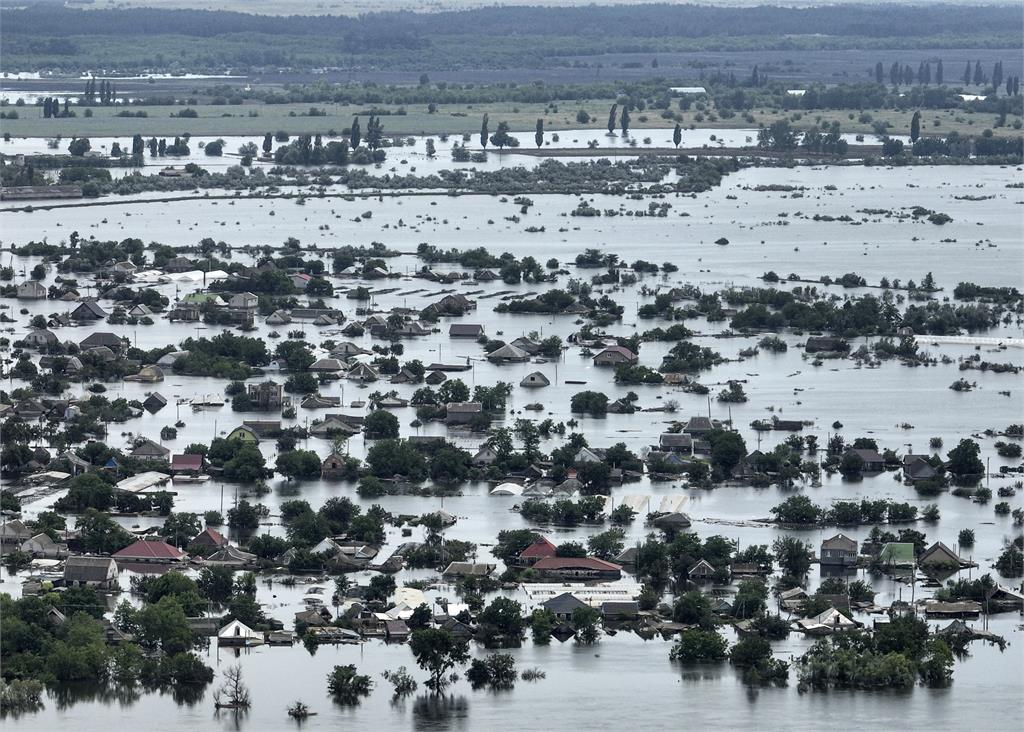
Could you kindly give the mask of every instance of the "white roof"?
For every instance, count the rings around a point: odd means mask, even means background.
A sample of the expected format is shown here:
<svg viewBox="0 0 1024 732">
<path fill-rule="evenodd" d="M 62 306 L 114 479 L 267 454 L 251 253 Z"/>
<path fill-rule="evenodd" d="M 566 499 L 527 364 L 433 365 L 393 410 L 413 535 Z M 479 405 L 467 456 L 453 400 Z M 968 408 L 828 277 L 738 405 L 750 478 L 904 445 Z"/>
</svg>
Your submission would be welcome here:
<svg viewBox="0 0 1024 732">
<path fill-rule="evenodd" d="M 396 606 L 404 604 L 411 609 L 426 603 L 426 598 L 422 590 L 409 587 L 398 587 L 395 591 L 391 599 Z"/>
<path fill-rule="evenodd" d="M 148 471 L 119 481 L 115 486 L 117 490 L 134 493 L 140 493 L 164 484 L 170 480 L 171 476 L 166 474 L 154 471 Z"/>
<path fill-rule="evenodd" d="M 657 513 L 674 513 L 681 512 L 682 507 L 686 504 L 688 497 L 683 495 L 671 495 L 662 497 Z"/>
<path fill-rule="evenodd" d="M 623 601 L 636 600 L 639 596 L 642 588 L 640 584 L 630 581 L 599 584 L 567 583 L 523 583 L 521 588 L 533 603 L 539 604 L 562 594 L 567 593 L 592 606 L 597 606 L 606 601 Z"/>
<path fill-rule="evenodd" d="M 650 496 L 642 495 L 628 495 L 622 497 L 619 502 L 619 506 L 625 505 L 638 514 L 643 513 L 645 509 L 649 509 L 650 500 Z"/>
<path fill-rule="evenodd" d="M 258 633 L 244 624 L 237 620 L 233 620 L 218 631 L 218 638 L 245 638 L 258 639 L 262 640 L 262 635 Z"/>
<path fill-rule="evenodd" d="M 851 628 L 856 627 L 856 623 L 834 608 L 829 609 L 814 617 L 801 620 L 797 622 L 801 627 L 808 628 L 812 628 L 820 626 L 831 628 Z"/>
<path fill-rule="evenodd" d="M 521 496 L 525 488 L 517 483 L 507 482 L 499 485 L 490 492 L 490 495 L 506 495 Z"/>
<path fill-rule="evenodd" d="M 702 86 L 686 86 L 682 87 L 671 87 L 670 91 L 676 94 L 701 94 L 706 93 L 706 88 Z"/>
</svg>

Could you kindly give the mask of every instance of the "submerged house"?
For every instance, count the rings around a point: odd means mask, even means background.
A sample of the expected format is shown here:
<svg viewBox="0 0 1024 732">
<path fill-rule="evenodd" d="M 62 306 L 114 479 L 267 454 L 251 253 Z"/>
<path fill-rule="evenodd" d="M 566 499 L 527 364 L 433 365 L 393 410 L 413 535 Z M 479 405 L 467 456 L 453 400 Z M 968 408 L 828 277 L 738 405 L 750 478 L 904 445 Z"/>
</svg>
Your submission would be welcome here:
<svg viewBox="0 0 1024 732">
<path fill-rule="evenodd" d="M 112 588 L 117 584 L 118 568 L 115 560 L 110 557 L 84 556 L 72 556 L 65 561 L 63 578 L 65 587 L 89 587 L 103 590 Z"/>
<path fill-rule="evenodd" d="M 625 347 L 616 345 L 608 347 L 596 355 L 593 359 L 594 366 L 611 366 L 636 364 L 639 360 L 637 354 Z"/>
<path fill-rule="evenodd" d="M 233 620 L 218 631 L 218 645 L 235 646 L 245 646 L 258 645 L 264 642 L 263 635 L 254 630 L 237 620 Z"/>
<path fill-rule="evenodd" d="M 541 607 L 547 610 L 553 614 L 556 620 L 565 621 L 571 621 L 575 610 L 589 608 L 588 605 L 569 592 L 566 592 L 549 599 L 542 603 Z"/>
<path fill-rule="evenodd" d="M 539 371 L 536 371 L 529 374 L 520 381 L 520 386 L 528 388 L 540 388 L 549 386 L 551 382 L 544 374 Z"/>
<path fill-rule="evenodd" d="M 148 563 L 169 564 L 186 562 L 188 558 L 187 553 L 163 541 L 151 540 L 139 540 L 112 555 L 115 560 L 132 563 Z"/>
<path fill-rule="evenodd" d="M 347 469 L 347 463 L 344 457 L 336 452 L 331 452 L 328 456 L 323 459 L 321 466 L 321 477 L 325 480 L 331 480 L 340 479 Z"/>
<path fill-rule="evenodd" d="M 558 580 L 584 580 L 588 579 L 617 580 L 621 578 L 621 566 L 593 557 L 572 558 L 568 557 L 545 557 L 534 563 L 532 567 L 542 578 Z"/>
<path fill-rule="evenodd" d="M 820 565 L 849 566 L 856 564 L 858 553 L 858 545 L 856 541 L 842 534 L 837 535 L 822 542 L 820 556 Z"/>
<path fill-rule="evenodd" d="M 959 569 L 962 565 L 962 561 L 956 553 L 942 542 L 936 542 L 924 551 L 918 559 L 918 565 L 922 568 L 955 568 Z"/>
<path fill-rule="evenodd" d="M 483 412 L 483 405 L 479 402 L 466 402 L 462 403 L 452 403 L 447 405 L 446 425 L 459 425 L 471 423 L 474 418 Z"/>
</svg>

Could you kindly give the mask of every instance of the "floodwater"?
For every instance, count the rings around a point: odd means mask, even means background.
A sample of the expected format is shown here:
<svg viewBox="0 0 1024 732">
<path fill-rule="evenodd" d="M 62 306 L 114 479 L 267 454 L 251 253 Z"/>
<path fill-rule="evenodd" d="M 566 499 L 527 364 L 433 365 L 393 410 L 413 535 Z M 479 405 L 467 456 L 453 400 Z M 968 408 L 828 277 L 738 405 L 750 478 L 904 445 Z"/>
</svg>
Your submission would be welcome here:
<svg viewBox="0 0 1024 732">
<path fill-rule="evenodd" d="M 535 205 L 522 215 L 510 197 L 429 195 L 348 201 L 340 198 L 196 200 L 153 205 L 151 195 L 125 198 L 117 205 L 28 212 L 0 211 L 3 246 L 41 239 L 141 237 L 180 247 L 209 236 L 235 246 L 279 244 L 290 236 L 320 247 L 377 242 L 410 253 L 423 241 L 442 248 L 479 246 L 568 263 L 587 246 L 617 253 L 625 260 L 672 261 L 681 271 L 640 279 L 651 288 L 692 282 L 708 290 L 730 285 L 757 286 L 765 270 L 811 278 L 855 271 L 874 285 L 882 277 L 920 280 L 930 270 L 947 297 L 958 281 L 1021 288 L 1024 256 L 1023 190 L 1005 187 L 1022 178 L 1018 169 L 991 167 L 749 169 L 726 177 L 722 186 L 704 194 L 627 200 L 608 196 L 587 196 L 599 210 L 638 211 L 651 202 L 671 204 L 667 217 L 572 217 L 578 196 L 530 195 Z M 819 730 L 823 718 L 844 719 L 844 726 L 945 729 L 983 718 L 991 730 L 1019 729 L 1024 661 L 1019 614 L 994 616 L 990 628 L 1011 642 L 1005 651 L 975 643 L 970 657 L 958 662 L 952 688 L 901 693 L 797 694 L 795 672 L 788 689 L 747 690 L 727 665 L 681 668 L 668 662 L 669 643 L 619 633 L 588 649 L 569 643 L 513 650 L 520 668 L 540 667 L 548 678 L 501 693 L 473 691 L 461 680 L 443 703 L 420 696 L 393 704 L 381 671 L 415 664 L 408 648 L 371 641 L 360 646 L 322 647 L 312 658 L 301 646 L 243 651 L 240 658 L 255 705 L 247 718 L 214 715 L 210 689 L 194 706 L 178 706 L 170 696 L 145 695 L 137 699 L 86 699 L 65 706 L 50 698 L 44 712 L 17 720 L 18 729 L 107 729 L 113 724 L 277 731 L 290 724 L 284 708 L 299 697 L 319 713 L 302 727 L 459 730 L 524 729 L 538 726 L 676 728 L 687 716 L 726 730 L 753 726 Z M 991 489 L 1014 482 L 997 474 L 1004 461 L 982 432 L 1022 420 L 1021 375 L 958 371 L 955 361 L 979 353 L 985 361 L 1022 363 L 1021 349 L 921 340 L 923 349 L 955 363 L 910 369 L 891 362 L 866 370 L 845 359 L 814 367 L 795 346 L 805 338 L 787 334 L 788 352 L 737 359 L 757 338 L 714 338 L 726 325 L 687 320 L 697 339 L 732 360 L 699 377 L 715 391 L 727 379 L 743 379 L 750 401 L 730 407 L 666 387 L 619 387 L 574 348 L 556 362 L 497 366 L 478 359 L 461 377 L 469 384 L 517 383 L 528 373 L 541 369 L 553 384 L 537 391 L 514 389 L 506 422 L 520 415 L 568 421 L 570 396 L 585 388 L 616 398 L 635 390 L 644 409 L 675 399 L 679 411 L 578 418 L 580 431 L 598 448 L 622 441 L 639 453 L 650 447 L 672 419 L 705 414 L 735 422 L 751 448 L 771 449 L 786 433 L 755 433 L 748 424 L 771 415 L 811 421 L 822 446 L 837 419 L 847 440 L 869 435 L 894 451 L 926 452 L 931 437 L 942 437 L 947 451 L 962 437 L 976 434 L 991 465 Z M 977 545 L 962 552 L 980 565 L 970 575 L 988 572 L 1005 541 L 1020 531 L 991 508 L 946 494 L 924 501 L 888 473 L 851 483 L 834 476 L 804 491 L 820 504 L 870 497 L 939 505 L 941 522 L 915 528 L 954 547 L 959 529 L 975 528 Z M 683 495 L 699 536 L 724 535 L 744 545 L 768 543 L 785 532 L 748 522 L 764 516 L 789 494 L 777 488 L 724 487 L 708 492 L 646 480 L 611 489 L 612 497 Z M 110 384 L 107 395 L 137 398 L 159 390 L 171 403 L 158 414 L 109 427 L 111 445 L 126 447 L 132 433 L 155 437 L 180 417 L 187 425 L 166 445 L 176 452 L 264 415 L 176 408 L 175 399 L 222 393 L 223 381 L 169 375 L 160 385 Z M 531 292 L 536 286 L 494 283 L 439 285 L 407 276 L 373 285 L 399 291 L 375 296 L 373 308 L 426 306 L 448 290 L 477 293 L 478 308 L 460 322 L 480 322 L 490 336 L 508 341 L 531 332 L 565 337 L 579 327 L 571 316 L 500 315 L 492 311 L 500 291 Z M 518 498 L 488 496 L 489 485 L 471 483 L 453 498 L 386 496 L 374 501 L 393 513 L 420 514 L 442 507 L 460 518 L 445 536 L 477 542 L 484 561 L 499 529 L 529 526 L 512 508 Z M 317 507 L 329 496 L 346 495 L 368 508 L 349 484 L 274 480 L 261 500 L 272 512 L 265 529 L 280 536 L 279 505 L 301 497 Z M 147 349 L 218 330 L 159 320 L 157 326 L 88 326 L 58 331 L 60 338 L 79 341 L 94 330 L 120 332 Z M 326 696 L 326 675 L 334 664 L 353 663 L 376 679 L 375 693 L 354 710 L 335 707 Z M 404 359 L 450 362 L 483 355 L 477 343 L 449 340 L 444 320 L 439 333 L 405 343 Z M 214 482 L 177 487 L 176 510 L 200 512 L 230 507 L 241 487 Z M 307 586 L 259 585 L 267 612 L 289 626 Z M 623 336 L 665 323 L 638 320 L 636 310 L 647 301 L 637 286 L 608 292 L 627 309 L 622 322 L 607 329 Z M 409 397 L 416 386 L 333 382 L 321 391 L 350 402 L 378 389 Z M 917 206 L 949 214 L 954 220 L 943 227 L 857 211 Z M 909 586 L 864 576 L 878 590 L 878 604 L 909 598 Z M 396 410 L 404 434 L 446 434 L 442 424 L 411 428 L 414 409 Z M 12 333 L 21 334 L 29 315 L 56 311 L 57 302 L 7 301 L 28 310 Z M 779 658 L 799 655 L 810 643 L 795 635 L 774 646 Z M 553 541 L 583 540 L 601 528 L 550 529 Z M 645 343 L 640 362 L 655 367 L 671 344 Z M 305 325 L 308 342 L 349 340 L 335 331 Z M 407 254 L 387 262 L 394 272 L 412 274 L 423 262 Z M 234 651 L 211 648 L 208 663 L 219 669 L 233 662 Z M 979 335 L 1021 338 L 1019 321 Z M 793 532 L 816 547 L 835 530 Z M 453 442 L 472 451 L 482 439 L 452 432 Z M 200 285 L 157 285 L 171 299 Z M 963 375 L 978 386 L 967 394 L 947 387 Z M 363 458 L 367 445 L 359 435 L 347 444 L 350 454 Z M 647 531 L 640 519 L 628 529 L 627 546 Z M 382 557 L 405 539 L 391 527 Z M 398 583 L 433 575 L 424 569 L 399 573 Z M 812 221 L 813 215 L 852 216 L 854 223 Z M 417 159 L 416 166 L 450 167 L 447 152 L 436 161 Z M 326 456 L 331 444 L 312 438 L 304 446 Z M 18 281 L 37 262 L 14 258 Z M 27 505 L 29 516 L 49 506 L 57 494 Z M 803 186 L 803 191 L 753 191 L 771 184 Z M 3 574 L 2 590 L 20 594 L 19 581 Z M 356 304 L 342 295 L 335 302 L 351 319 Z M 272 465 L 277 447 L 264 440 L 260 447 Z M 427 598 L 452 596 L 451 586 L 439 585 Z M 521 411 L 532 401 L 544 404 L 541 414 Z M 843 529 L 852 538 L 865 539 L 868 529 Z M 270 338 L 271 328 L 260 322 L 254 335 Z M 839 297 L 869 292 L 832 287 Z M 154 519 L 124 519 L 127 525 L 160 523 Z M 299 408 L 296 424 L 317 416 Z M 367 348 L 377 342 L 367 336 L 353 340 Z M 560 444 L 556 438 L 542 444 L 546 452 Z M 810 587 L 821 581 L 814 567 Z"/>
</svg>

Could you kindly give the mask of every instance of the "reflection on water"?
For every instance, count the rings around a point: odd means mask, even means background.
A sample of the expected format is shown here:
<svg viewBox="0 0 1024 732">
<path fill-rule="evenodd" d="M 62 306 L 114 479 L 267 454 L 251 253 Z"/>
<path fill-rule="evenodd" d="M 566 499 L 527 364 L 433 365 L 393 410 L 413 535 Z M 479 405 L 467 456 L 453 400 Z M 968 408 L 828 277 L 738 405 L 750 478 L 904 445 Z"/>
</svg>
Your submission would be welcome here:
<svg viewBox="0 0 1024 732">
<path fill-rule="evenodd" d="M 142 695 L 141 689 L 137 686 L 131 686 L 116 684 L 110 684 L 88 681 L 71 683 L 55 684 L 47 688 L 48 696 L 58 710 L 65 710 L 77 704 L 87 702 L 95 702 L 109 706 L 116 704 L 121 707 L 129 707 L 138 702 Z"/>
<path fill-rule="evenodd" d="M 469 701 L 464 695 L 448 694 L 425 693 L 416 697 L 412 705 L 412 712 L 416 730 L 440 730 L 461 729 L 466 727 L 465 723 L 468 719 Z"/>
<path fill-rule="evenodd" d="M 222 723 L 224 729 L 234 730 L 238 730 L 242 729 L 243 723 L 249 716 L 249 710 L 244 708 L 234 709 L 223 709 L 217 708 L 213 715 L 214 719 Z"/>
</svg>

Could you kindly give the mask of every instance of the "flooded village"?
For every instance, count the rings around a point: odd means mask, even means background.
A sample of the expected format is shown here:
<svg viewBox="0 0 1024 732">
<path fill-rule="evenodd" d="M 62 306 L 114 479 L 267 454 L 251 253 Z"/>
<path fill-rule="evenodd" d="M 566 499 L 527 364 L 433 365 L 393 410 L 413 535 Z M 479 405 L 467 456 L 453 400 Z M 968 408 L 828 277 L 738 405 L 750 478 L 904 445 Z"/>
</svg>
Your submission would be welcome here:
<svg viewBox="0 0 1024 732">
<path fill-rule="evenodd" d="M 914 106 L 902 108 L 887 65 L 850 81 L 710 77 L 679 69 L 625 82 L 610 100 L 591 88 L 544 103 L 534 126 L 506 104 L 504 82 L 453 88 L 424 74 L 385 82 L 280 83 L 195 68 L 195 79 L 31 75 L 3 80 L 0 225 L 1 698 L 5 724 L 22 729 L 101 729 L 120 723 L 253 730 L 311 727 L 481 729 L 628 724 L 663 730 L 693 718 L 721 727 L 819 729 L 821 717 L 930 730 L 983 718 L 997 731 L 1020 725 L 1024 634 L 1024 331 L 1020 58 L 997 47 L 966 85 L 950 51 L 945 87 L 909 65 Z M 879 85 L 874 114 L 891 126 L 865 133 L 849 96 Z M 388 100 L 437 94 L 419 132 Z M 219 94 L 236 93 L 259 114 L 232 118 Z M 369 90 L 380 97 L 354 105 L 332 96 Z M 973 133 L 948 128 L 957 114 L 979 120 Z M 724 113 L 754 98 L 744 125 Z M 345 123 L 308 119 L 321 104 Z M 60 131 L 78 125 L 104 124 L 88 136 Z"/>
</svg>

